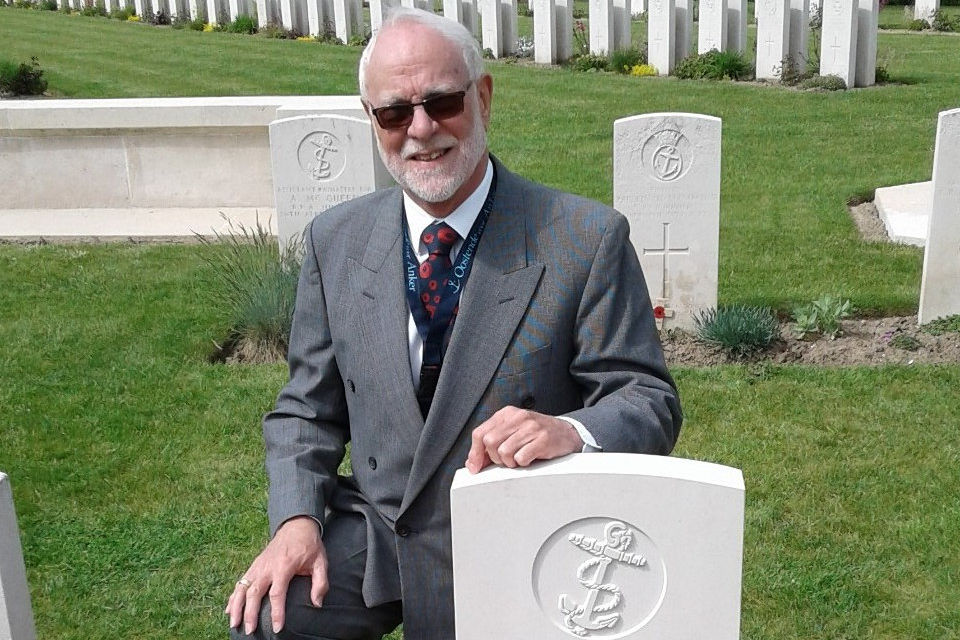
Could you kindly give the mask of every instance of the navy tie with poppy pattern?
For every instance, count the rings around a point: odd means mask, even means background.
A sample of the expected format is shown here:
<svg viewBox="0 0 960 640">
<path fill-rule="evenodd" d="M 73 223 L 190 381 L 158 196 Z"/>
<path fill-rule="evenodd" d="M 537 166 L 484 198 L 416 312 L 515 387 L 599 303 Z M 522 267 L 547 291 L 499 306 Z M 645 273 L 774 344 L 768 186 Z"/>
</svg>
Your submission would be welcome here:
<svg viewBox="0 0 960 640">
<path fill-rule="evenodd" d="M 450 255 L 453 246 L 460 238 L 456 231 L 445 223 L 441 222 L 427 227 L 421 235 L 421 241 L 428 251 L 428 256 L 418 268 L 420 298 L 429 317 L 432 321 L 441 301 L 446 292 L 446 288 L 452 267 Z"/>
</svg>

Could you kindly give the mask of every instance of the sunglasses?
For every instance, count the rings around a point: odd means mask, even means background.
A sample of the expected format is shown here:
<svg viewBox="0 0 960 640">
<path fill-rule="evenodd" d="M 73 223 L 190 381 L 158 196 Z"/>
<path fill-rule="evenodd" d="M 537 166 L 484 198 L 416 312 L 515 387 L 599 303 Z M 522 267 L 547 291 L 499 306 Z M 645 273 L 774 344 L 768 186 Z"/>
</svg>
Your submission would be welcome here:
<svg viewBox="0 0 960 640">
<path fill-rule="evenodd" d="M 445 93 L 432 96 L 420 102 L 395 104 L 371 109 L 371 113 L 375 116 L 381 128 L 386 129 L 398 129 L 407 127 L 413 122 L 415 106 L 422 106 L 427 115 L 435 121 L 445 120 L 456 116 L 462 113 L 464 109 L 464 99 L 466 90 L 450 93 Z"/>
</svg>

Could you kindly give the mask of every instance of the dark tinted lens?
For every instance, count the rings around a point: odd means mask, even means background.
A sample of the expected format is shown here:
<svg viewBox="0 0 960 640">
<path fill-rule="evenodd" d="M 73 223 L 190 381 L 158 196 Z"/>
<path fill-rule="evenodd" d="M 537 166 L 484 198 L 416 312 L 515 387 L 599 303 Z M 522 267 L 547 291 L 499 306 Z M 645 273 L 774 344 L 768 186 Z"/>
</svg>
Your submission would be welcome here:
<svg viewBox="0 0 960 640">
<path fill-rule="evenodd" d="M 381 127 L 388 129 L 398 128 L 408 126 L 413 118 L 414 107 L 409 104 L 398 105 L 385 107 L 376 110 L 375 114 Z"/>
<path fill-rule="evenodd" d="M 456 92 L 458 93 L 447 94 L 434 97 L 428 99 L 423 102 L 423 106 L 428 115 L 435 120 L 440 120 L 450 118 L 462 113 L 464 106 L 464 92 Z"/>
</svg>

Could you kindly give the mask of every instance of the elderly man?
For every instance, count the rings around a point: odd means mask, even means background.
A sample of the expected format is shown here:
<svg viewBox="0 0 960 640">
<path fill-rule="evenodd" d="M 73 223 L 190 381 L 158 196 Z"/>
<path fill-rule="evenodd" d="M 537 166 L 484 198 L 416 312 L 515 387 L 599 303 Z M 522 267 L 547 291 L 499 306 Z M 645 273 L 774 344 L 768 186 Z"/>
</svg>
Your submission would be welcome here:
<svg viewBox="0 0 960 640">
<path fill-rule="evenodd" d="M 486 136 L 494 91 L 473 36 L 457 23 L 424 11 L 397 9 L 364 51 L 359 72 L 361 96 L 376 132 L 381 157 L 401 188 L 379 191 L 322 213 L 305 231 L 305 252 L 289 349 L 290 379 L 264 421 L 272 539 L 237 583 L 226 609 L 234 636 L 348 639 L 379 638 L 402 622 L 407 640 L 453 640 L 453 614 L 449 490 L 455 470 L 465 465 L 474 474 L 490 464 L 517 467 L 579 451 L 670 452 L 682 422 L 675 388 L 665 366 L 643 277 L 622 216 L 600 204 L 527 182 L 511 173 L 487 153 Z M 336 475 L 350 440 L 352 476 Z"/>
</svg>

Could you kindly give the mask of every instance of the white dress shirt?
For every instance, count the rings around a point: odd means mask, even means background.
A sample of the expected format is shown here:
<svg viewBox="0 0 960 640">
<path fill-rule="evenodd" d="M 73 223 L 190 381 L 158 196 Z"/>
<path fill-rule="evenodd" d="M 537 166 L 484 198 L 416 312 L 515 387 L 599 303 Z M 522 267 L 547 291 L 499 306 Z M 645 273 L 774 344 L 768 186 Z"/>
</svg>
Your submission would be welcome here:
<svg viewBox="0 0 960 640">
<path fill-rule="evenodd" d="M 460 237 L 451 250 L 451 261 L 454 262 L 463 244 L 479 214 L 489 192 L 493 177 L 493 163 L 488 159 L 486 171 L 480 184 L 454 211 L 444 218 L 435 218 L 425 211 L 404 191 L 403 198 L 408 236 L 418 261 L 422 263 L 428 256 L 428 250 L 420 240 L 423 231 L 432 224 L 443 221 L 455 230 Z M 408 333 L 410 366 L 414 386 L 418 389 L 422 361 L 423 343 L 412 314 L 408 312 Z M 568 417 L 556 416 L 572 425 L 584 442 L 583 452 L 597 451 L 601 450 L 593 437 L 581 422 Z"/>
</svg>

